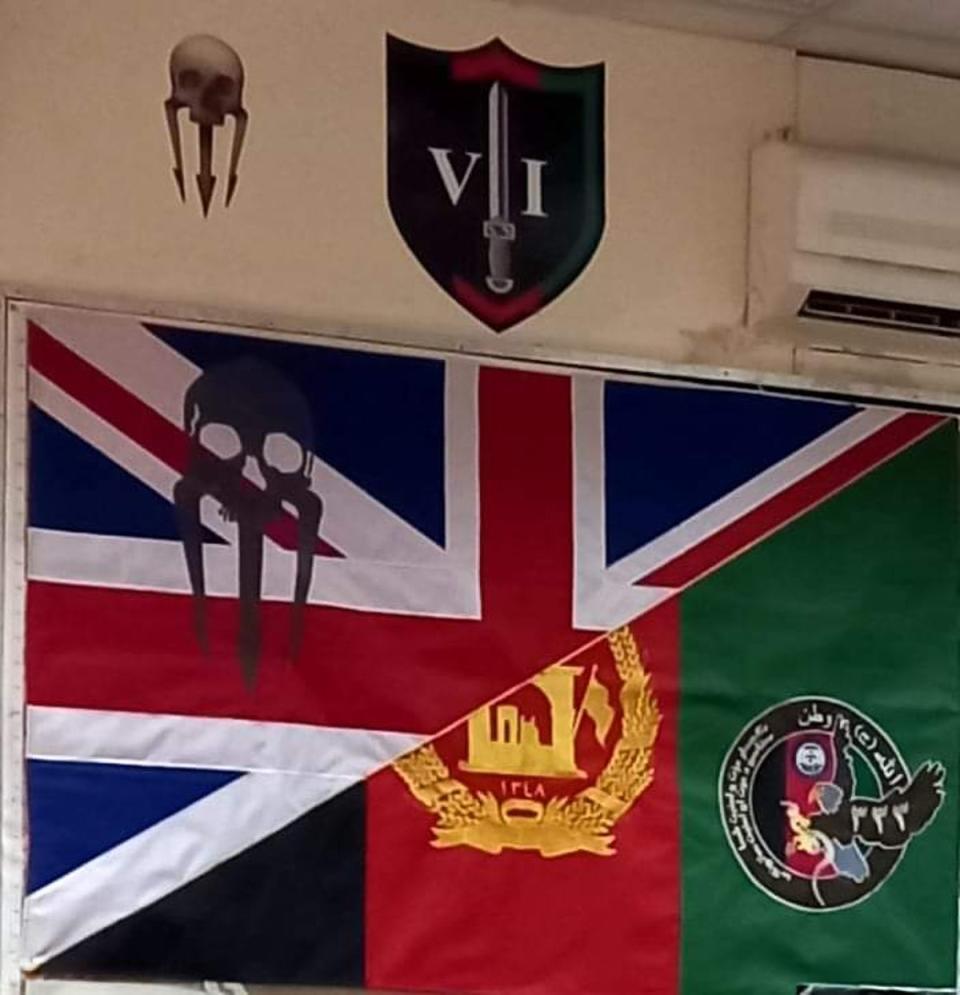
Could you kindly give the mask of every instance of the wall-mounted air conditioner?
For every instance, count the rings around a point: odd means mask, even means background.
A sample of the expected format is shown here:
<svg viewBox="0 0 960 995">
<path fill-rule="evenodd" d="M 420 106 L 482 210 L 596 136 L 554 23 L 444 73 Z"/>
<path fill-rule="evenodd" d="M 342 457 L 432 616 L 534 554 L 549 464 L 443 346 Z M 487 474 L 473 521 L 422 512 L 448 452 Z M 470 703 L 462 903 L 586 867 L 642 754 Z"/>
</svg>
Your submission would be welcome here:
<svg viewBox="0 0 960 995">
<path fill-rule="evenodd" d="M 960 337 L 960 168 L 834 152 L 783 142 L 771 142 L 758 147 L 753 156 L 751 183 L 748 322 L 760 331 L 767 326 L 808 341 L 821 329 L 860 325 L 869 329 L 897 329 L 916 337 Z"/>
</svg>

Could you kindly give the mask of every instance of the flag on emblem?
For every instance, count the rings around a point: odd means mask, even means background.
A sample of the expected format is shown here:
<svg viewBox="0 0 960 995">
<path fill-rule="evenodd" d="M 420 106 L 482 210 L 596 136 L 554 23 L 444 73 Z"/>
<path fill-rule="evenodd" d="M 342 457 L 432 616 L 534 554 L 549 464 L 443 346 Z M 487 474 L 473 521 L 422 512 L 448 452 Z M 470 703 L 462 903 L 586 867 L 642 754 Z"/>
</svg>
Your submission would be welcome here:
<svg viewBox="0 0 960 995">
<path fill-rule="evenodd" d="M 26 755 L 29 844 L 23 917 L 23 965 L 35 978 L 158 979 L 541 995 L 699 995 L 720 990 L 757 995 L 833 977 L 880 985 L 949 983 L 955 955 L 957 855 L 953 759 L 958 755 L 957 687 L 957 443 L 955 422 L 938 415 L 830 401 L 313 344 L 37 306 L 18 313 L 11 335 L 29 355 L 29 518 L 26 614 Z"/>
<path fill-rule="evenodd" d="M 594 733 L 600 744 L 604 745 L 611 725 L 615 716 L 614 712 L 610 704 L 609 693 L 606 687 L 597 680 L 595 668 L 591 672 L 589 681 L 584 695 L 580 715 L 584 714 L 592 720 L 594 727 Z"/>
</svg>

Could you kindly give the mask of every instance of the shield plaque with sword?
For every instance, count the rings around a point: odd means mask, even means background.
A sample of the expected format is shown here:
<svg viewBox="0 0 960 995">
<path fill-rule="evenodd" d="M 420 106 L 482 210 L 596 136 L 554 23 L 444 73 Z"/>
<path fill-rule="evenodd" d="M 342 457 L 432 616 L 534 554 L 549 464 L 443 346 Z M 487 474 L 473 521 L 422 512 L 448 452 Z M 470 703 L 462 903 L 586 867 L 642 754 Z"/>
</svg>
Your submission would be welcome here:
<svg viewBox="0 0 960 995">
<path fill-rule="evenodd" d="M 604 65 L 569 68 L 550 66 L 522 57 L 497 39 L 475 49 L 452 51 L 430 49 L 387 36 L 388 158 L 388 195 L 392 215 L 408 247 L 429 273 L 458 303 L 493 330 L 501 332 L 540 310 L 576 279 L 594 254 L 604 227 Z"/>
</svg>

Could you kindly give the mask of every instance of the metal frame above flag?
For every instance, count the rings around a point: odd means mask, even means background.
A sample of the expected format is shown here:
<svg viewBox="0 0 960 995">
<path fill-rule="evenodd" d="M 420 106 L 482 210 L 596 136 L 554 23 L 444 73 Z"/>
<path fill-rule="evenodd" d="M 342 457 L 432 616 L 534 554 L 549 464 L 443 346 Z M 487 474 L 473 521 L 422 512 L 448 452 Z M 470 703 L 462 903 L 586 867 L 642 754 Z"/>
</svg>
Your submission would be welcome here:
<svg viewBox="0 0 960 995">
<path fill-rule="evenodd" d="M 593 256 L 603 232 L 605 212 L 604 143 L 604 64 L 571 68 L 542 64 L 516 52 L 499 38 L 473 49 L 450 51 L 432 49 L 387 36 L 388 197 L 392 216 L 407 246 L 433 279 L 465 309 L 497 333 L 505 330 L 543 309 L 576 279 Z"/>
</svg>

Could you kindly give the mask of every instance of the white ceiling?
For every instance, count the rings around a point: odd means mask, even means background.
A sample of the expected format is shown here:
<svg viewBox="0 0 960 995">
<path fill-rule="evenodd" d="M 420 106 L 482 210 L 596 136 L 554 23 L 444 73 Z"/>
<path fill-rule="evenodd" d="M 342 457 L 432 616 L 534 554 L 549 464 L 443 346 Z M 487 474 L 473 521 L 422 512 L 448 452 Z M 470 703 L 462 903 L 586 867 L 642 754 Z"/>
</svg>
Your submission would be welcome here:
<svg viewBox="0 0 960 995">
<path fill-rule="evenodd" d="M 906 67 L 960 76 L 960 0 L 513 0 L 518 3 L 528 3 L 705 34 L 728 36 L 770 43 L 801 51 L 879 64 Z"/>
</svg>

